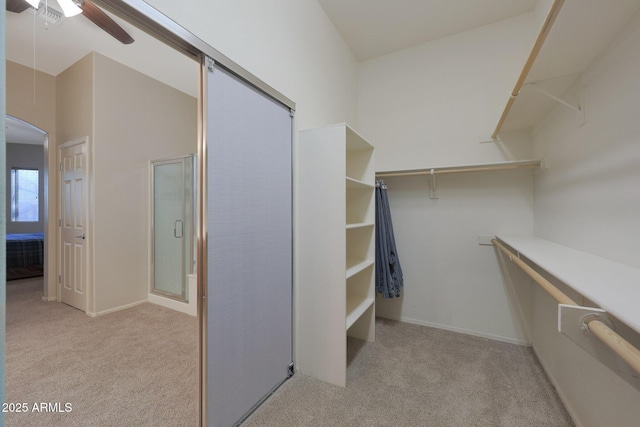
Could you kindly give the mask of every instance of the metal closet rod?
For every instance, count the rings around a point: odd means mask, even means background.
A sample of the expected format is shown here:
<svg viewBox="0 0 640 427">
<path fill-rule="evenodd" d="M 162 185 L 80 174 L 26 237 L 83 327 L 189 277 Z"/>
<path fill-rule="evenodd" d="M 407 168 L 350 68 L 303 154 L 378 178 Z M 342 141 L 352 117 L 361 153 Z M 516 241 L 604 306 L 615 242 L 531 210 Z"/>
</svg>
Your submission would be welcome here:
<svg viewBox="0 0 640 427">
<path fill-rule="evenodd" d="M 508 170 L 510 169 L 541 168 L 541 161 L 537 160 L 520 161 L 486 164 L 443 167 L 438 167 L 422 169 L 399 171 L 377 172 L 375 177 L 386 177 L 409 176 L 427 175 L 455 173 L 489 171 Z"/>
<path fill-rule="evenodd" d="M 619 335 L 603 322 L 594 318 L 590 320 L 585 320 L 588 329 L 608 347 L 638 373 L 640 374 L 640 351 Z M 496 239 L 492 239 L 492 243 L 512 261 L 526 273 L 560 304 L 564 304 L 578 306 L 578 304 L 561 291 L 531 267 L 514 254 Z"/>
</svg>

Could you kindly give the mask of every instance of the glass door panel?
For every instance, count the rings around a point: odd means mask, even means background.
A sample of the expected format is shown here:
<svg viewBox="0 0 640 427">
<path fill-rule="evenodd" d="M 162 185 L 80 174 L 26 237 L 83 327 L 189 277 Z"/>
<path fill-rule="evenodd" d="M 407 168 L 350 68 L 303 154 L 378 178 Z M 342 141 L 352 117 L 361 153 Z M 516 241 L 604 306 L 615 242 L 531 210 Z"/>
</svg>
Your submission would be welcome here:
<svg viewBox="0 0 640 427">
<path fill-rule="evenodd" d="M 191 267 L 189 260 L 192 254 L 191 243 L 192 225 L 188 213 L 193 212 L 188 201 L 188 194 L 191 178 L 185 165 L 189 165 L 188 158 L 157 162 L 152 164 L 153 202 L 153 222 L 152 226 L 153 242 L 153 292 L 181 300 L 186 301 L 186 280 L 187 268 Z"/>
</svg>

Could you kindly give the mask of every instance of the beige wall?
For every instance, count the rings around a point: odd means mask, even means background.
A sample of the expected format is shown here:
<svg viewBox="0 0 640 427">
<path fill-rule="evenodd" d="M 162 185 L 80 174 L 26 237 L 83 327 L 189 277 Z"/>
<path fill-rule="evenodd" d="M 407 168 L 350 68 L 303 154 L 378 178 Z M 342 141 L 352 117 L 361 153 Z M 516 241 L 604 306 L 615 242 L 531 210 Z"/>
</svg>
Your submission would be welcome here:
<svg viewBox="0 0 640 427">
<path fill-rule="evenodd" d="M 48 133 L 48 146 L 46 150 L 49 155 L 45 157 L 45 173 L 56 169 L 56 158 L 55 154 L 56 140 L 56 78 L 52 76 L 6 60 L 6 110 L 8 114 L 30 123 Z M 55 257 L 45 255 L 46 259 L 45 272 L 45 296 L 55 298 L 56 292 L 56 276 Z M 51 254 L 55 253 L 56 247 L 56 217 L 47 214 L 46 220 L 49 225 L 49 233 L 47 234 L 46 253 Z M 56 186 L 55 181 L 48 180 L 48 191 L 49 211 L 55 207 L 56 194 Z"/>
<path fill-rule="evenodd" d="M 6 85 L 7 93 L 6 97 L 7 113 L 24 121 L 28 122 L 49 133 L 50 145 L 55 137 L 55 110 L 56 106 L 55 97 L 56 78 L 52 76 L 15 63 L 10 61 L 6 61 L 7 84 Z"/>
<path fill-rule="evenodd" d="M 197 145 L 197 104 L 196 99 L 99 54 L 94 54 L 95 119 L 93 152 L 94 202 L 94 269 L 96 312 L 100 313 L 147 299 L 149 273 L 149 161 L 195 153 Z"/>
<path fill-rule="evenodd" d="M 90 54 L 81 59 L 57 76 L 56 107 L 57 140 L 59 145 L 81 137 L 89 137 L 91 145 L 93 136 L 94 99 L 93 90 L 94 80 L 93 76 L 94 68 L 93 54 Z"/>
<path fill-rule="evenodd" d="M 146 300 L 149 276 L 148 262 L 149 230 L 148 204 L 149 200 L 148 161 L 156 159 L 185 155 L 196 151 L 197 133 L 197 100 L 97 53 L 91 53 L 55 77 L 36 72 L 36 98 L 33 97 L 33 70 L 13 63 L 7 62 L 7 112 L 48 132 L 50 149 L 49 170 L 56 170 L 57 145 L 83 137 L 89 137 L 89 165 L 92 171 L 89 181 L 92 220 L 87 234 L 91 240 L 89 269 L 96 293 L 89 295 L 88 313 L 97 314 Z M 48 244 L 49 254 L 56 251 L 57 211 L 56 179 L 52 176 L 49 197 L 51 217 Z M 48 275 L 48 296 L 56 297 L 55 262 L 53 258 Z"/>
</svg>

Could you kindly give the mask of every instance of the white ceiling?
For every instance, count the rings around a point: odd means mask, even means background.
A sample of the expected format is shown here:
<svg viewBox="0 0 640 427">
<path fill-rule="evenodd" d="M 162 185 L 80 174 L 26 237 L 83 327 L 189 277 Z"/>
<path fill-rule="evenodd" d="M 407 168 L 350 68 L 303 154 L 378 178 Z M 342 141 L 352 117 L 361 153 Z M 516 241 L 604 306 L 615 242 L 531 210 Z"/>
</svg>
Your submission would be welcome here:
<svg viewBox="0 0 640 427">
<path fill-rule="evenodd" d="M 537 0 L 376 0 L 318 0 L 330 19 L 358 60 L 364 60 L 382 55 L 492 23 L 533 10 Z"/>
</svg>

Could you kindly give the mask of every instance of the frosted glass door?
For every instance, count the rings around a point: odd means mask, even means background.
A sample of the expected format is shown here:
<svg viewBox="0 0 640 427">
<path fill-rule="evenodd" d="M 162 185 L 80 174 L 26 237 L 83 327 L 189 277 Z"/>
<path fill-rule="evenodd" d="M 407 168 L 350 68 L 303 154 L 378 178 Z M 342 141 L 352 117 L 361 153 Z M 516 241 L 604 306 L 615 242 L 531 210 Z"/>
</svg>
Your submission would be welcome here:
<svg viewBox="0 0 640 427">
<path fill-rule="evenodd" d="M 168 296 L 183 300 L 185 299 L 185 268 L 183 255 L 185 234 L 185 221 L 184 208 L 185 202 L 183 161 L 178 161 L 153 164 L 153 265 L 153 291 Z"/>
</svg>

